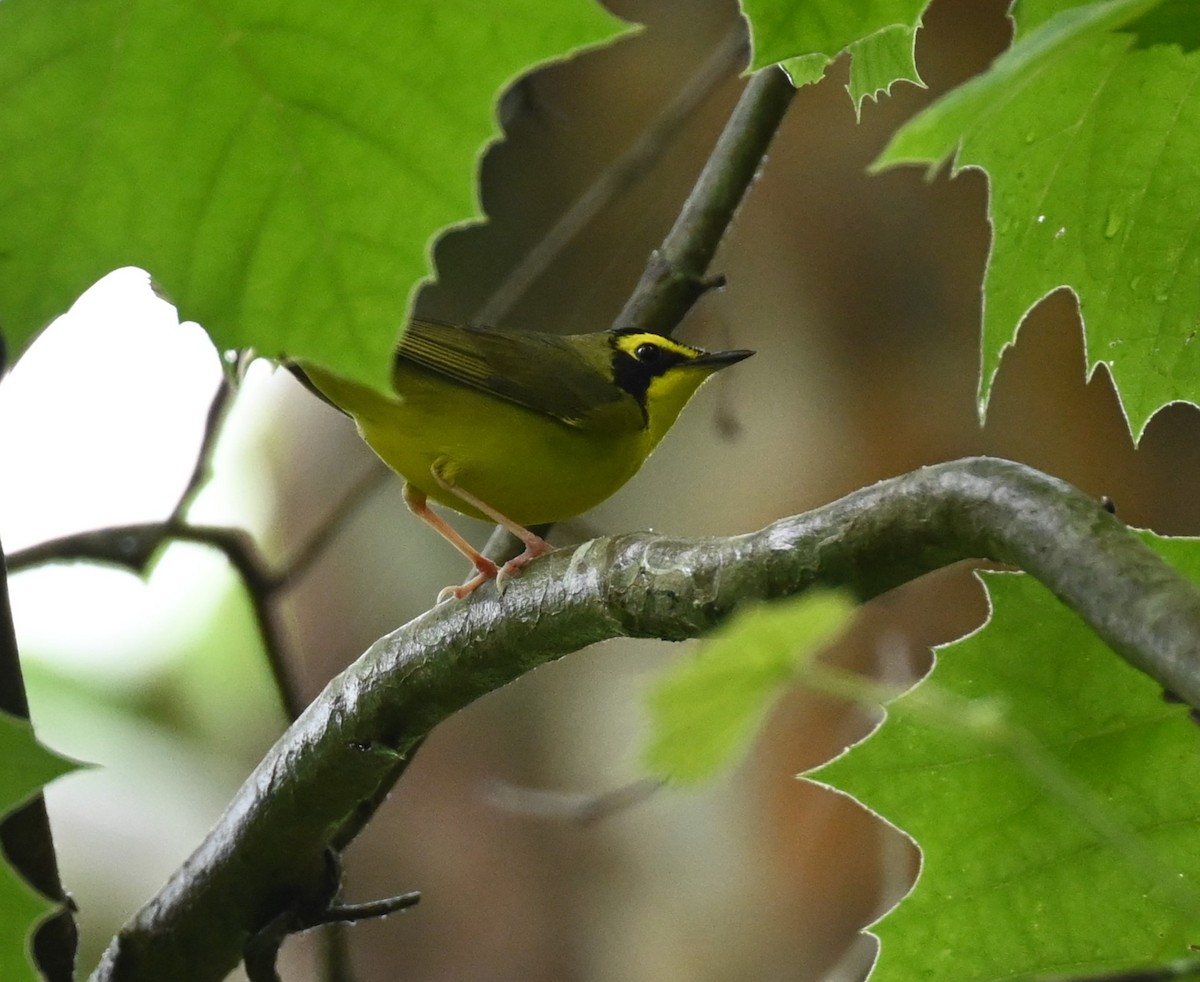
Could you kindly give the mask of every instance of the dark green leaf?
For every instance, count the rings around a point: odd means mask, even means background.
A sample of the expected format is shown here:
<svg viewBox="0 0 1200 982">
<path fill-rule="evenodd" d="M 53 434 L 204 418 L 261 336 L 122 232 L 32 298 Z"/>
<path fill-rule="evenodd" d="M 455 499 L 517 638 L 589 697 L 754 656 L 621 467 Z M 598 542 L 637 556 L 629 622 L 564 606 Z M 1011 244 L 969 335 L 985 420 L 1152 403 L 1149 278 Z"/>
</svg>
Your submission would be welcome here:
<svg viewBox="0 0 1200 982">
<path fill-rule="evenodd" d="M 922 872 L 912 893 L 874 929 L 882 941 L 875 982 L 924 978 L 973 982 L 1047 974 L 1098 973 L 1179 957 L 1196 941 L 1200 911 L 1200 731 L 1184 707 L 1167 703 L 1158 685 L 1122 661 L 1036 581 L 1018 574 L 991 574 L 985 577 L 995 612 L 985 629 L 943 650 L 930 678 L 888 707 L 888 719 L 872 737 L 815 774 L 862 801 L 917 839 L 923 854 Z M 1196 542 L 1151 541 L 1193 576 L 1200 574 L 1200 550 Z M 962 712 L 958 726 L 944 711 L 932 717 L 927 706 L 947 700 L 987 713 Z"/>
<path fill-rule="evenodd" d="M 1102 363 L 1110 368 L 1135 437 L 1159 408 L 1173 401 L 1200 402 L 1200 186 L 1194 165 L 1200 157 L 1200 53 L 1169 45 L 1139 46 L 1129 27 L 1150 22 L 1165 30 L 1168 20 L 1155 20 L 1155 0 L 1114 0 L 1078 6 L 1050 17 L 1052 4 L 1022 4 L 1019 14 L 1045 18 L 979 77 L 951 92 L 902 128 L 876 166 L 918 161 L 936 164 L 953 156 L 955 170 L 975 165 L 988 171 L 994 240 L 986 276 L 980 404 L 983 409 L 1002 355 L 1027 311 L 1045 295 L 1064 285 L 1077 293 L 1085 325 L 1089 373 Z"/>
</svg>

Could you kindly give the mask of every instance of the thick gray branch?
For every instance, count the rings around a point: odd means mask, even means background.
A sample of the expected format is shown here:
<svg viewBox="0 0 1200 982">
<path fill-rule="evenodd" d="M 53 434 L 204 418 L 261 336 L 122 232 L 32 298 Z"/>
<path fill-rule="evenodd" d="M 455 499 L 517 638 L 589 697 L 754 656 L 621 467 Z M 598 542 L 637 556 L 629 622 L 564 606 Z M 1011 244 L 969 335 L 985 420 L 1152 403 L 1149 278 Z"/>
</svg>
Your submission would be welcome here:
<svg viewBox="0 0 1200 982">
<path fill-rule="evenodd" d="M 1193 705 L 1200 707 L 1200 591 L 1094 501 L 1069 485 L 1011 461 L 979 458 L 934 466 L 875 485 L 808 514 L 783 519 L 760 531 L 727 539 L 684 540 L 643 533 L 596 540 L 536 561 L 499 596 L 489 586 L 465 601 L 437 607 L 380 640 L 326 688 L 259 765 L 198 851 L 113 942 L 94 980 L 219 980 L 233 968 L 252 934 L 283 911 L 305 909 L 325 888 L 326 852 L 363 823 L 359 803 L 380 801 L 380 791 L 401 773 L 404 759 L 433 726 L 463 706 L 536 667 L 592 643 L 617 636 L 685 639 L 707 632 L 743 601 L 787 597 L 819 584 L 848 586 L 865 599 L 959 559 L 985 558 L 1019 566 L 1043 582 L 1120 654 Z"/>
</svg>

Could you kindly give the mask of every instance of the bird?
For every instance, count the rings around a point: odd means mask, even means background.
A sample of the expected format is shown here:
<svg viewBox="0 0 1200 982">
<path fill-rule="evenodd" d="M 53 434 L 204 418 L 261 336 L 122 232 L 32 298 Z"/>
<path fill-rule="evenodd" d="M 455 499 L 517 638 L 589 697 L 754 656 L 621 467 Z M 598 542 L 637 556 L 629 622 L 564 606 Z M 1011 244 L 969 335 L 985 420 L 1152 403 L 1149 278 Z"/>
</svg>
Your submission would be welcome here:
<svg viewBox="0 0 1200 982">
<path fill-rule="evenodd" d="M 395 350 L 389 394 L 302 360 L 288 365 L 312 391 L 352 418 L 362 438 L 383 462 L 405 480 L 403 496 L 408 509 L 431 526 L 473 564 L 475 574 L 463 584 L 442 589 L 437 600 L 462 599 L 493 578 L 502 590 L 506 579 L 552 548 L 528 527 L 574 518 L 611 496 L 638 471 L 703 382 L 716 372 L 755 354 L 751 350 L 706 351 L 652 331 L 631 327 L 574 335 L 463 326 L 424 319 L 412 319 Z M 479 552 L 429 506 L 430 499 L 460 513 L 504 526 L 524 544 L 524 552 L 500 566 Z"/>
</svg>

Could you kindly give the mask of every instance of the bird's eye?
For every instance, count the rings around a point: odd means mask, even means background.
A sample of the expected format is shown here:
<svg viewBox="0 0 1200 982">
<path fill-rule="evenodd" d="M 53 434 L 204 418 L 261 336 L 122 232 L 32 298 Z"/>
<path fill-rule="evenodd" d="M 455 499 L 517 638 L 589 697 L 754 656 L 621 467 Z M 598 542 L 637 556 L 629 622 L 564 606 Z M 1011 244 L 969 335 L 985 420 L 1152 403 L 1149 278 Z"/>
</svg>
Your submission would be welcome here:
<svg viewBox="0 0 1200 982">
<path fill-rule="evenodd" d="M 660 358 L 663 350 L 656 345 L 651 343 L 644 343 L 635 348 L 635 357 L 643 363 L 652 364 Z"/>
</svg>

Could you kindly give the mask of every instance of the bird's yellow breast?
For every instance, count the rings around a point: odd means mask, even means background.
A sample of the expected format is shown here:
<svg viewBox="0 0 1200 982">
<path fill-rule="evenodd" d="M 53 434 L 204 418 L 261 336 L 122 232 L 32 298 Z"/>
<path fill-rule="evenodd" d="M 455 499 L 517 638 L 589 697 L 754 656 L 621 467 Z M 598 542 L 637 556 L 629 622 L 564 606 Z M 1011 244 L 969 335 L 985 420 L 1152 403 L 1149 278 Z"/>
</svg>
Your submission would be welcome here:
<svg viewBox="0 0 1200 982">
<path fill-rule="evenodd" d="M 477 519 L 485 517 L 445 490 L 431 476 L 434 465 L 448 479 L 519 524 L 530 525 L 560 521 L 579 515 L 612 495 L 636 473 L 654 446 L 636 407 L 600 429 L 575 426 L 465 386 L 454 385 L 418 369 L 402 370 L 396 378 L 397 396 L 391 397 L 306 366 L 306 372 L 315 386 L 353 417 L 362 437 L 389 467 L 433 500 Z"/>
</svg>

